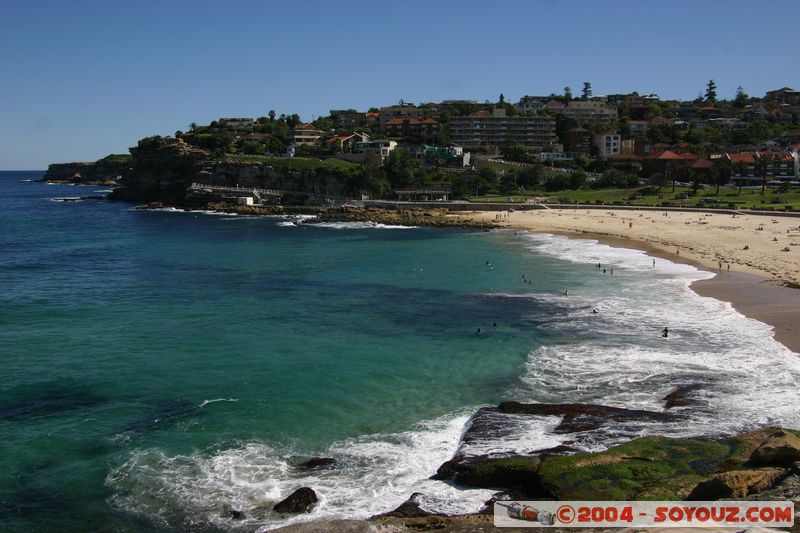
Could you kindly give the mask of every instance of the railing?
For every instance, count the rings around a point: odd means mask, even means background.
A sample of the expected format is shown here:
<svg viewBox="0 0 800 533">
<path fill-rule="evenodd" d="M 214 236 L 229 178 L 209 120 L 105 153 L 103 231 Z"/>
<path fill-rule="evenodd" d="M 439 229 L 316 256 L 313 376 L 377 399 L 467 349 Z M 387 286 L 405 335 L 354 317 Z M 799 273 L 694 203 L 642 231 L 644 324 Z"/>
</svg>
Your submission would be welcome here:
<svg viewBox="0 0 800 533">
<path fill-rule="evenodd" d="M 250 192 L 255 194 L 264 195 L 281 196 L 285 195 L 287 191 L 279 190 L 255 188 L 251 187 L 231 186 L 210 185 L 198 183 L 192 183 L 189 189 L 192 190 L 196 190 L 205 189 L 213 191 L 232 192 Z"/>
</svg>

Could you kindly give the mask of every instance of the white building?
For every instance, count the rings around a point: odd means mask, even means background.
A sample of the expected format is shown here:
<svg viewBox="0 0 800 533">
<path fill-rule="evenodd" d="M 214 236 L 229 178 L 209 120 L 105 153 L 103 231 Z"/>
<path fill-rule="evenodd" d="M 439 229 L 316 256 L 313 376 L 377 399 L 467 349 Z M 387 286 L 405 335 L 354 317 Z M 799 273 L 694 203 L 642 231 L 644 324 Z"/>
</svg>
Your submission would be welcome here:
<svg viewBox="0 0 800 533">
<path fill-rule="evenodd" d="M 614 155 L 617 155 L 621 153 L 621 147 L 622 141 L 620 133 L 610 132 L 595 134 L 594 141 L 598 149 L 598 155 L 601 157 L 606 159 Z"/>
</svg>

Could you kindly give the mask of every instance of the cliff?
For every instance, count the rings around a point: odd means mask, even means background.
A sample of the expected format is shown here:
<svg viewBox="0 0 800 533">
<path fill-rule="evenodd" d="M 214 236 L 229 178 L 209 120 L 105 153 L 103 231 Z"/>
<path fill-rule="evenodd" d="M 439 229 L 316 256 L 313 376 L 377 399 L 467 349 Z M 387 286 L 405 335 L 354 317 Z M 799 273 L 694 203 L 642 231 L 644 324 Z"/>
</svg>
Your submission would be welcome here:
<svg viewBox="0 0 800 533">
<path fill-rule="evenodd" d="M 113 154 L 94 162 L 78 162 L 51 164 L 41 181 L 87 184 L 115 185 L 131 174 L 131 156 L 126 154 Z"/>
<path fill-rule="evenodd" d="M 310 159 L 270 158 L 259 156 L 230 156 L 212 157 L 209 151 L 187 144 L 182 139 L 152 137 L 141 140 L 131 151 L 131 172 L 120 182 L 121 186 L 110 195 L 110 199 L 143 203 L 158 202 L 192 207 L 209 200 L 186 193 L 193 182 L 211 186 L 257 188 L 290 191 L 289 198 L 301 201 L 311 195 L 344 196 L 352 180 L 358 175 L 359 167 L 342 161 L 333 162 Z"/>
</svg>

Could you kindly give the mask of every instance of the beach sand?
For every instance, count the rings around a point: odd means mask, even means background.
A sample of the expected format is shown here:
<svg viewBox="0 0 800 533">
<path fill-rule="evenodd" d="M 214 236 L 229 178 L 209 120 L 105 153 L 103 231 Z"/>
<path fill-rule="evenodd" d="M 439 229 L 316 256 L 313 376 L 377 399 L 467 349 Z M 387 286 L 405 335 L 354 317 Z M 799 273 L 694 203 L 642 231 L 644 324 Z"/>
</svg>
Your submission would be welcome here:
<svg viewBox="0 0 800 533">
<path fill-rule="evenodd" d="M 693 212 L 598 209 L 537 209 L 528 211 L 504 212 L 471 212 L 460 215 L 475 220 L 496 222 L 503 227 L 592 239 L 617 246 L 643 249 L 653 256 L 691 264 L 718 274 L 715 278 L 694 283 L 691 287 L 699 294 L 730 302 L 740 312 L 774 327 L 775 338 L 795 352 L 800 353 L 800 329 L 795 323 L 800 315 L 800 282 L 800 218 L 791 217 Z"/>
</svg>

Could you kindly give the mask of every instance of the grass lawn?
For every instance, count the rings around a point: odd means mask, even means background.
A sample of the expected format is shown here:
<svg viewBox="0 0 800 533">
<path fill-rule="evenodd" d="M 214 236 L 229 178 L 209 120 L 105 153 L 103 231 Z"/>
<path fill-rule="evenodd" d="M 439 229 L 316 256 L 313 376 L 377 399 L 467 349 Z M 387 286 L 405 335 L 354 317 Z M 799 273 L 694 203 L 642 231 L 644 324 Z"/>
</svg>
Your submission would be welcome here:
<svg viewBox="0 0 800 533">
<path fill-rule="evenodd" d="M 641 194 L 647 188 L 625 189 L 588 189 L 557 191 L 552 192 L 534 191 L 526 195 L 488 195 L 468 198 L 474 202 L 500 202 L 523 203 L 529 199 L 546 197 L 548 203 L 566 203 L 690 207 L 707 207 L 785 210 L 788 205 L 792 211 L 800 211 L 800 190 L 794 189 L 785 193 L 778 192 L 776 188 L 767 188 L 763 197 L 760 187 L 740 191 L 736 188 L 721 188 L 717 195 L 715 188 L 700 189 L 693 195 L 690 187 L 677 187 L 673 193 L 671 185 L 662 188 L 660 192 L 654 192 L 650 194 Z"/>
</svg>

